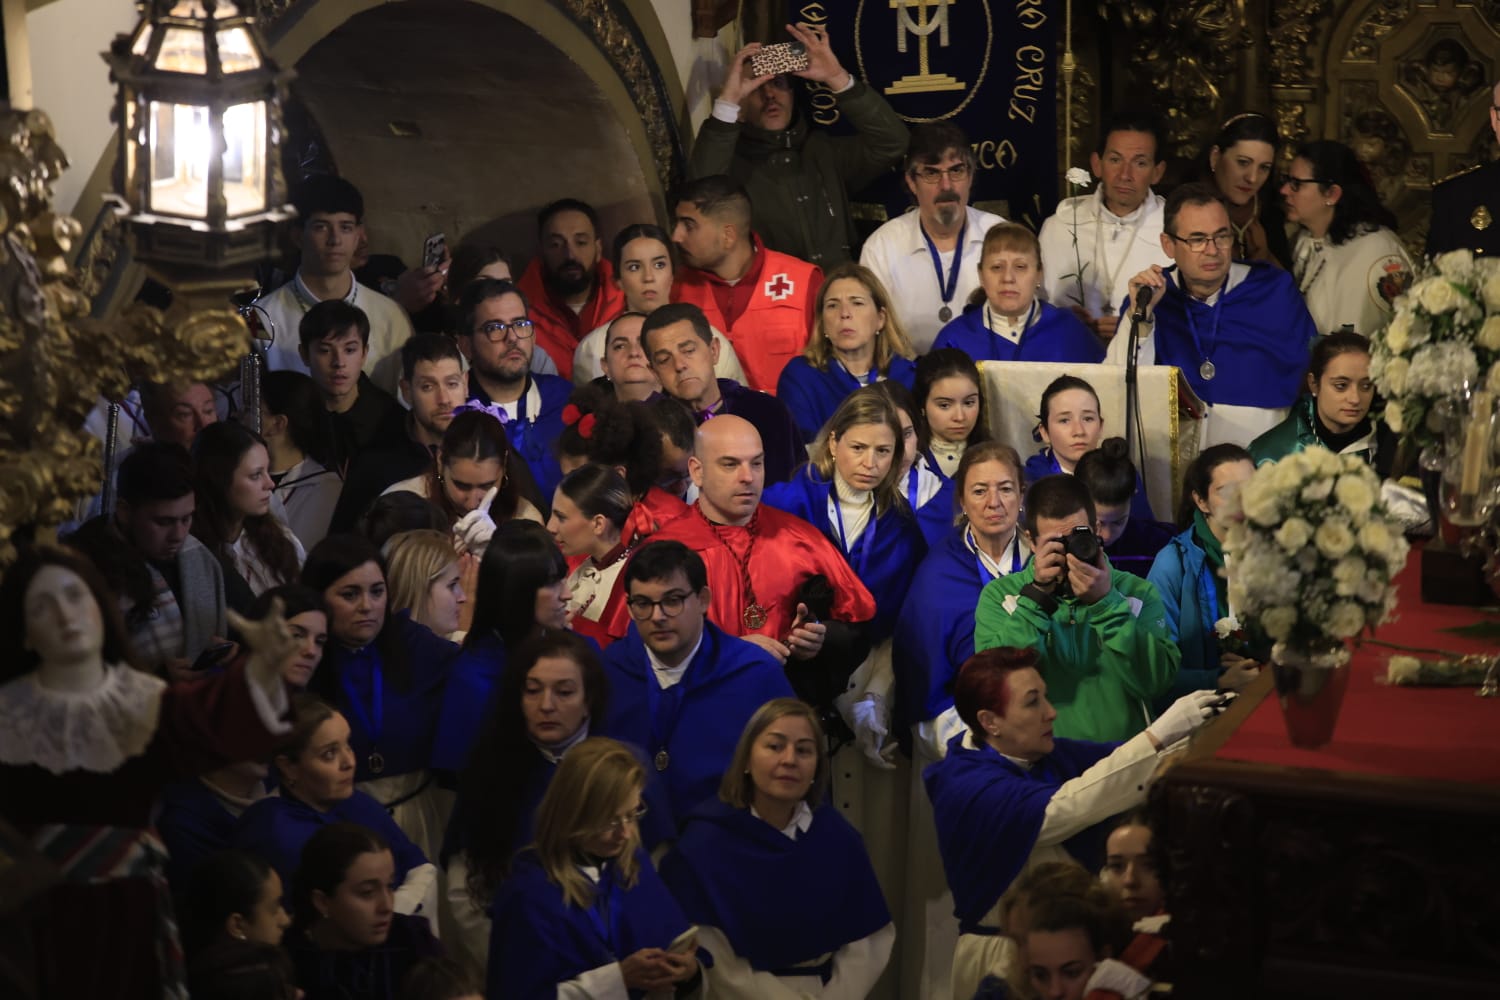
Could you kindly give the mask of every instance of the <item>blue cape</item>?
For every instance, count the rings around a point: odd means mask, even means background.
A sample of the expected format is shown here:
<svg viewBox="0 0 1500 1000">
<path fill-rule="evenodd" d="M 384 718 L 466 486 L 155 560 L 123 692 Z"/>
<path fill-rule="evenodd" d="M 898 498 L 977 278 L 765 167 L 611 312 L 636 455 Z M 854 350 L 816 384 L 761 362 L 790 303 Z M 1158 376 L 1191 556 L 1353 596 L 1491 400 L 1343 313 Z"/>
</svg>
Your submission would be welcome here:
<svg viewBox="0 0 1500 1000">
<path fill-rule="evenodd" d="M 1046 807 L 1061 785 L 1111 753 L 1118 745 L 1058 738 L 1054 750 L 1027 772 L 988 746 L 967 750 L 962 733 L 950 740 L 946 759 L 928 766 L 922 776 L 933 807 L 943 867 L 955 899 L 955 912 L 965 933 L 972 933 L 1025 866 L 1042 826 Z M 1097 871 L 1103 859 L 1104 828 L 1102 822 L 1065 841 L 1063 847 L 1090 871 Z"/>
<path fill-rule="evenodd" d="M 845 558 L 875 599 L 877 610 L 868 627 L 871 641 L 878 642 L 891 635 L 895 627 L 896 618 L 911 582 L 911 568 L 924 557 L 927 545 L 917 520 L 907 511 L 893 506 L 866 526 L 866 532 L 853 542 L 853 554 L 845 552 L 836 531 L 829 523 L 828 508 L 833 483 L 819 477 L 817 469 L 806 464 L 789 482 L 767 486 L 761 496 L 764 503 L 800 517 L 819 529 Z M 874 529 L 867 553 L 864 546 L 866 534 Z"/>
<path fill-rule="evenodd" d="M 873 934 L 890 922 L 890 916 L 860 834 L 826 801 L 813 812 L 813 824 L 794 841 L 745 810 L 715 800 L 704 804 L 689 817 L 680 840 L 662 862 L 661 875 L 691 922 L 722 929 L 734 950 L 758 971 L 775 972 L 811 960 Z"/>
<path fill-rule="evenodd" d="M 197 778 L 170 783 L 163 789 L 156 826 L 168 852 L 167 874 L 170 884 L 180 892 L 188 885 L 187 878 L 198 864 L 209 856 L 230 846 L 237 820 L 216 795 Z"/>
<path fill-rule="evenodd" d="M 670 766 L 658 774 L 664 781 L 674 829 L 699 804 L 714 797 L 743 729 L 756 710 L 773 698 L 795 696 L 782 667 L 770 654 L 751 643 L 728 635 L 705 619 L 702 643 L 677 686 L 682 688 L 676 722 L 666 740 Z M 649 760 L 661 749 L 653 738 L 648 684 L 654 689 L 658 683 L 636 625 L 633 621 L 626 636 L 605 650 L 604 665 L 610 692 L 608 715 L 598 733 L 644 748 Z"/>
<path fill-rule="evenodd" d="M 386 762 L 381 778 L 408 773 L 429 767 L 433 736 L 451 665 L 456 656 L 457 647 L 401 613 L 397 617 L 400 638 L 406 649 L 412 682 L 406 691 L 397 690 L 382 670 L 382 718 L 377 725 L 381 733 L 378 749 Z M 373 710 L 372 681 L 376 667 L 382 664 L 380 651 L 373 644 L 354 651 L 330 642 L 319 670 L 336 673 L 336 707 L 346 718 L 351 728 L 350 742 L 356 756 L 356 780 L 363 782 L 375 776 L 368 771 L 368 759 L 375 745 L 365 719 Z M 352 705 L 343 685 L 346 680 L 360 699 L 358 707 Z"/>
<path fill-rule="evenodd" d="M 586 910 L 565 903 L 560 889 L 550 881 L 531 851 L 518 856 L 509 878 L 499 889 L 491 908 L 492 919 L 486 996 L 510 1000 L 555 1000 L 558 985 L 596 967 L 607 965 L 646 947 L 665 948 L 691 925 L 661 881 L 644 850 L 636 850 L 640 876 L 632 888 L 615 890 L 613 907 L 599 899 L 594 917 L 601 918 L 606 911 L 617 915 L 614 921 L 599 920 L 609 926 L 607 939 Z"/>
<path fill-rule="evenodd" d="M 390 845 L 395 865 L 395 880 L 399 885 L 411 869 L 427 863 L 425 855 L 405 834 L 382 805 L 366 793 L 356 790 L 351 797 L 336 804 L 327 812 L 322 812 L 295 798 L 274 795 L 255 803 L 241 816 L 234 833 L 234 846 L 257 855 L 277 870 L 282 879 L 286 899 L 294 898 L 292 880 L 299 865 L 303 846 L 320 827 L 341 822 L 356 823 L 380 834 Z"/>
<path fill-rule="evenodd" d="M 1098 338 L 1070 311 L 1041 301 L 1038 319 L 1024 331 L 1019 345 L 989 330 L 985 324 L 983 306 L 967 311 L 944 326 L 934 341 L 933 350 L 951 347 L 960 349 L 975 361 L 1007 361 L 1071 363 L 1098 363 L 1104 361 L 1105 351 Z"/>
<path fill-rule="evenodd" d="M 539 414 L 528 414 L 525 420 L 514 420 L 506 423 L 505 428 L 512 446 L 527 464 L 542 495 L 549 503 L 562 475 L 554 447 L 564 428 L 562 413 L 574 389 L 570 380 L 554 375 L 531 373 L 529 378 L 539 391 L 541 406 Z M 476 380 L 471 378 L 469 398 L 484 404 L 492 402 Z"/>
<path fill-rule="evenodd" d="M 1222 296 L 1215 308 L 1196 301 L 1178 287 L 1176 270 L 1172 268 L 1167 291 L 1154 310 L 1156 364 L 1178 366 L 1192 389 L 1204 402 L 1268 408 L 1290 407 L 1300 395 L 1312 345 L 1319 334 L 1291 274 L 1264 262 L 1241 261 L 1250 267 L 1248 276 Z M 1215 367 L 1215 377 L 1207 382 L 1198 374 L 1206 351 Z M 1219 325 L 1214 329 L 1216 311 Z"/>
<path fill-rule="evenodd" d="M 836 361 L 830 361 L 826 371 L 818 369 L 799 355 L 788 362 L 778 381 L 777 396 L 789 409 L 805 441 L 813 441 L 844 399 L 863 385 Z M 884 377 L 913 390 L 915 377 L 915 362 L 898 355 L 891 359 Z"/>
<path fill-rule="evenodd" d="M 730 379 L 717 379 L 723 402 L 722 412 L 737 415 L 753 424 L 761 436 L 764 453 L 765 482 L 769 484 L 789 480 L 796 466 L 806 459 L 805 441 L 790 410 L 783 402 L 768 393 L 748 388 Z"/>
<path fill-rule="evenodd" d="M 478 738 L 484 720 L 488 717 L 506 660 L 505 646 L 497 635 L 478 636 L 455 657 L 444 694 L 431 752 L 431 767 L 457 772 L 463 769 Z"/>
<path fill-rule="evenodd" d="M 1112 567 L 1146 579 L 1158 554 L 1178 532 L 1174 525 L 1163 522 L 1136 517 L 1133 512 L 1125 530 L 1113 543 L 1105 547 L 1105 552 Z"/>
<path fill-rule="evenodd" d="M 940 487 L 927 502 L 916 510 L 916 516 L 919 527 L 929 548 L 936 547 L 953 530 L 957 513 L 956 502 L 956 482 L 943 473 L 935 460 L 929 460 L 927 455 L 919 454 L 916 461 L 923 464 L 939 479 Z"/>
<path fill-rule="evenodd" d="M 981 572 L 977 556 L 963 543 L 964 528 L 950 528 L 947 536 L 934 546 L 915 571 L 895 629 L 893 659 L 896 682 L 895 722 L 900 733 L 922 720 L 933 719 L 954 705 L 951 685 L 959 666 L 974 653 L 975 609 L 988 576 Z"/>
</svg>

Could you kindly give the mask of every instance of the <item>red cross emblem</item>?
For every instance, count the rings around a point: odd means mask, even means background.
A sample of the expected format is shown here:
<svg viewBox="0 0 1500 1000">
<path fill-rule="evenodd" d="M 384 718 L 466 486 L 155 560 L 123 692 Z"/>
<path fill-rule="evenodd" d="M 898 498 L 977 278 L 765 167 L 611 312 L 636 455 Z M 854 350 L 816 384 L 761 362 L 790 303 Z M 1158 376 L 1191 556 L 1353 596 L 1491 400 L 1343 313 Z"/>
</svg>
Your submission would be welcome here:
<svg viewBox="0 0 1500 1000">
<path fill-rule="evenodd" d="M 787 274 L 783 272 L 775 275 L 765 283 L 764 288 L 765 295 L 775 301 L 784 300 L 794 292 L 795 286 Z"/>
</svg>

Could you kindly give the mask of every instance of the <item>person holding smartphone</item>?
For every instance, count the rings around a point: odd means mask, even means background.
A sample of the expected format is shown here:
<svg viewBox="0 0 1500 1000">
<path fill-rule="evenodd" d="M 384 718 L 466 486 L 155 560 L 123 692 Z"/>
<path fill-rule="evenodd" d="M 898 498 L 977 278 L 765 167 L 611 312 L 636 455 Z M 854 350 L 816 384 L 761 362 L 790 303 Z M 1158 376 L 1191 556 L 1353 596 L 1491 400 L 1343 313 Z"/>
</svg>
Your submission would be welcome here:
<svg viewBox="0 0 1500 1000">
<path fill-rule="evenodd" d="M 1024 507 L 1027 539 L 1034 557 L 1022 571 L 1002 576 L 984 586 L 975 614 L 975 652 L 998 647 L 1034 647 L 1039 653 L 1038 669 L 1052 689 L 1057 714 L 1054 735 L 1082 740 L 1125 741 L 1140 732 L 1149 720 L 1148 705 L 1170 688 L 1178 673 L 1182 653 L 1172 638 L 1161 596 L 1147 581 L 1111 567 L 1099 541 L 1096 507 L 1085 486 L 1075 476 L 1058 475 L 1042 478 L 1028 488 Z"/>
</svg>

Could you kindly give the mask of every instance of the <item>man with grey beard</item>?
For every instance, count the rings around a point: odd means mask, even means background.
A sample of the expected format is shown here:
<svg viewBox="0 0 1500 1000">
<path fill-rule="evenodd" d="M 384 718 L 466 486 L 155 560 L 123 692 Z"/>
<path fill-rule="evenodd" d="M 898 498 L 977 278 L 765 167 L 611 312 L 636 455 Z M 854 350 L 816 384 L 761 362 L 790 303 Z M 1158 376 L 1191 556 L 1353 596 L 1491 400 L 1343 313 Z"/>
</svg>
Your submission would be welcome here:
<svg viewBox="0 0 1500 1000">
<path fill-rule="evenodd" d="M 879 227 L 865 242 L 859 263 L 871 270 L 888 290 L 901 323 L 918 354 L 928 352 L 942 326 L 962 312 L 971 293 L 978 287 L 979 259 L 986 232 L 1005 219 L 967 205 L 977 161 L 963 130 L 947 122 L 913 127 L 904 168 L 906 186 L 916 201 L 915 208 Z"/>
</svg>

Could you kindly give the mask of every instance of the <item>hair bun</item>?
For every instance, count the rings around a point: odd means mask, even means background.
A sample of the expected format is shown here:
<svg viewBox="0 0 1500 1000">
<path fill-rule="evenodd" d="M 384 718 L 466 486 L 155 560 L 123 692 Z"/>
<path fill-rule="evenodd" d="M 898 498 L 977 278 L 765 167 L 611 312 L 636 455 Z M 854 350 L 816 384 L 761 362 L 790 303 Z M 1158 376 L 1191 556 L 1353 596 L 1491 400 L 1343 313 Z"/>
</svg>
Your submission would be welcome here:
<svg viewBox="0 0 1500 1000">
<path fill-rule="evenodd" d="M 1128 446 L 1124 438 L 1116 436 L 1107 438 L 1101 441 L 1098 450 L 1107 458 L 1114 461 L 1129 459 Z"/>
</svg>

